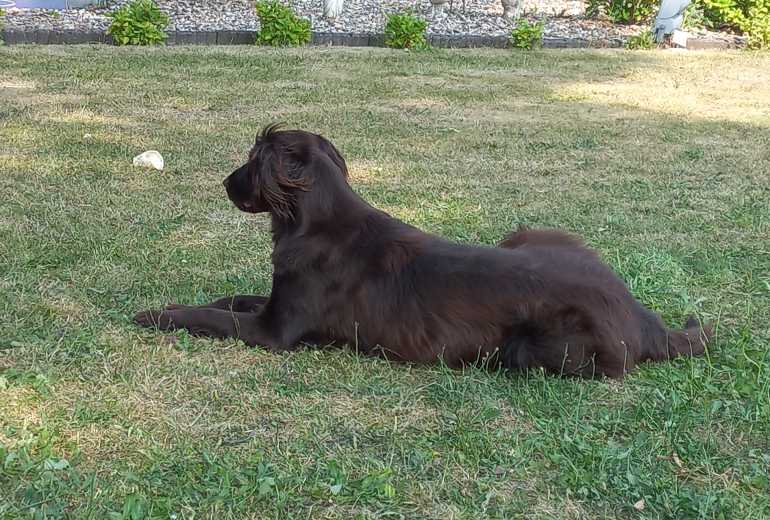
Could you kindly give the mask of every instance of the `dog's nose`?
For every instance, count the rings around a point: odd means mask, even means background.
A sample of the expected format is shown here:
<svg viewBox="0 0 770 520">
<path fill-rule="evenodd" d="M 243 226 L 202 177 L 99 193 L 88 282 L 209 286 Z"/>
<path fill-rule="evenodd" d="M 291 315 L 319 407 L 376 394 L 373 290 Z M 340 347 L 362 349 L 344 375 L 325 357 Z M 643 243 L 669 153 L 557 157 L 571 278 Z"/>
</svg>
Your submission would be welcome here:
<svg viewBox="0 0 770 520">
<path fill-rule="evenodd" d="M 228 187 L 229 181 L 229 177 L 223 180 L 223 185 L 226 189 Z"/>
</svg>

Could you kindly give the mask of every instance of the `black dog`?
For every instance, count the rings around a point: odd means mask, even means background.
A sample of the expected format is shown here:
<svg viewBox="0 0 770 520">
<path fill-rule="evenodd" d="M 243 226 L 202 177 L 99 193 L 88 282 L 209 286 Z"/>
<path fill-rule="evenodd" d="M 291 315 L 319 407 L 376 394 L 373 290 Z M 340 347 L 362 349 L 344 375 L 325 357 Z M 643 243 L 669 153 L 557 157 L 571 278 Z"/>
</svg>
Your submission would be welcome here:
<svg viewBox="0 0 770 520">
<path fill-rule="evenodd" d="M 183 328 L 201 335 L 236 338 L 275 351 L 297 349 L 300 342 L 347 343 L 361 351 L 403 361 L 433 362 L 441 359 L 453 368 L 480 362 L 512 369 L 541 367 L 553 373 L 590 377 L 604 375 L 618 379 L 641 362 L 665 360 L 677 355 L 701 355 L 711 333 L 691 317 L 683 330 L 669 330 L 659 317 L 636 301 L 624 284 L 596 254 L 572 236 L 553 230 L 522 230 L 512 233 L 497 247 L 459 245 L 421 231 L 370 206 L 348 185 L 346 164 L 336 148 L 323 137 L 302 131 L 282 131 L 271 125 L 258 137 L 247 162 L 223 181 L 230 199 L 242 212 L 269 212 L 272 218 L 274 275 L 271 296 L 233 296 L 199 307 L 172 305 L 163 310 L 140 312 L 134 320 L 141 325 L 163 329 Z"/>
</svg>

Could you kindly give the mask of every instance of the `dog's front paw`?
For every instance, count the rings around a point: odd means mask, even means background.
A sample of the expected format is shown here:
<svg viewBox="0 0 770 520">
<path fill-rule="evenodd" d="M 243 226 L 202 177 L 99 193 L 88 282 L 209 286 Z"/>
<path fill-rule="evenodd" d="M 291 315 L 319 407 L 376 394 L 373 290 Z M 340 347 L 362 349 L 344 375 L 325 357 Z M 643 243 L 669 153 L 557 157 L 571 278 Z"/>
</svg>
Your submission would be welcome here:
<svg viewBox="0 0 770 520">
<path fill-rule="evenodd" d="M 166 330 L 173 328 L 172 314 L 165 310 L 146 310 L 148 311 L 143 311 L 136 314 L 133 319 L 134 323 L 142 327 L 155 328 Z"/>
</svg>

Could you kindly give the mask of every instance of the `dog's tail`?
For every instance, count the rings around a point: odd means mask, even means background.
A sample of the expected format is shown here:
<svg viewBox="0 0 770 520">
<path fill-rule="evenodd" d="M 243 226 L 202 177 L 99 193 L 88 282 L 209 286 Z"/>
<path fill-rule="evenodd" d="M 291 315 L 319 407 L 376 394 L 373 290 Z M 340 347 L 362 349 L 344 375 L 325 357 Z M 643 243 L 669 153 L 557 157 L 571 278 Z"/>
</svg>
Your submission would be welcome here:
<svg viewBox="0 0 770 520">
<path fill-rule="evenodd" d="M 665 347 L 659 349 L 655 352 L 650 353 L 650 358 L 654 361 L 661 361 L 681 356 L 699 356 L 705 354 L 705 349 L 713 336 L 713 327 L 710 325 L 702 325 L 698 319 L 694 316 L 690 316 L 686 321 L 684 329 L 679 330 L 671 329 L 667 329 L 667 339 Z"/>
</svg>

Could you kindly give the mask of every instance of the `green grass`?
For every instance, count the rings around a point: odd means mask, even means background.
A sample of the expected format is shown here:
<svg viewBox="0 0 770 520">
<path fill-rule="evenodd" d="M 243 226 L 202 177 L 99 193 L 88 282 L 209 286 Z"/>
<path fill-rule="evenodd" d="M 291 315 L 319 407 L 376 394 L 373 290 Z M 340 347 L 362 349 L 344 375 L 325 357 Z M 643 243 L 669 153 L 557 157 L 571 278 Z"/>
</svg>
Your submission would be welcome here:
<svg viewBox="0 0 770 520">
<path fill-rule="evenodd" d="M 212 48 L 11 47 L 0 50 L 0 518 L 438 518 L 770 518 L 770 54 L 739 53 L 438 51 L 416 54 L 379 50 Z M 421 228 L 464 242 L 494 243 L 517 224 L 553 226 L 580 233 L 622 275 L 637 296 L 675 325 L 692 312 L 718 323 L 718 335 L 705 358 L 642 367 L 623 382 L 564 380 L 533 372 L 514 375 L 390 364 L 337 350 L 306 350 L 279 357 L 232 342 L 153 333 L 130 325 L 133 312 L 171 302 L 202 302 L 232 293 L 266 293 L 271 285 L 267 220 L 237 212 L 226 199 L 220 180 L 242 162 L 259 127 L 278 119 L 331 137 L 347 157 L 354 188 L 375 205 Z M 147 149 L 161 150 L 168 168 L 162 173 L 134 169 L 130 158 Z"/>
</svg>

